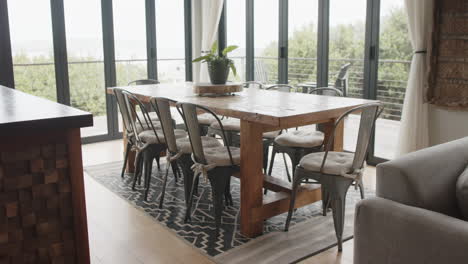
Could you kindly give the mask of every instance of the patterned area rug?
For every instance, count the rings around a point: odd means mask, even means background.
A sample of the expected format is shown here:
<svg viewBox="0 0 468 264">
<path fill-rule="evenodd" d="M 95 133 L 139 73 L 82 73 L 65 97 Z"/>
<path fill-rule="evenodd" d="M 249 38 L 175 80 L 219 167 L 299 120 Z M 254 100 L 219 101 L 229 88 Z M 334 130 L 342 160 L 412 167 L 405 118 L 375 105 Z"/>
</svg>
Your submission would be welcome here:
<svg viewBox="0 0 468 264">
<path fill-rule="evenodd" d="M 240 187 L 238 178 L 231 178 L 231 192 L 234 202 L 233 206 L 225 207 L 222 219 L 222 225 L 219 237 L 215 238 L 215 233 L 213 211 L 213 206 L 211 202 L 211 187 L 201 180 L 199 185 L 198 194 L 194 199 L 191 223 L 184 223 L 185 207 L 183 181 L 182 177 L 176 182 L 173 175 L 169 175 L 163 209 L 158 208 L 162 184 L 162 177 L 165 170 L 165 164 L 161 163 L 161 170 L 157 169 L 155 163 L 152 175 L 151 186 L 148 202 L 143 201 L 144 191 L 143 186 L 138 186 L 134 192 L 131 188 L 132 176 L 128 174 L 122 179 L 120 175 L 122 162 L 115 162 L 105 164 L 86 167 L 85 171 L 98 182 L 130 203 L 173 231 L 181 238 L 211 257 L 224 256 L 232 249 L 242 247 L 244 248 L 253 242 L 265 236 L 253 239 L 246 238 L 240 234 L 239 229 Z M 314 225 L 314 221 L 321 221 L 325 218 L 331 219 L 330 215 L 322 218 L 321 209 L 321 201 L 308 206 L 298 209 L 295 213 L 291 224 L 290 233 L 298 223 L 309 223 Z M 264 221 L 264 234 L 282 233 L 287 214 L 283 214 Z M 292 260 L 302 258 L 307 255 L 312 255 L 336 244 L 336 238 L 322 244 L 302 255 L 295 255 Z M 352 210 L 352 214 L 346 218 L 353 217 L 355 204 L 359 199 L 359 192 L 351 188 L 348 194 L 347 208 Z M 352 225 L 345 228 L 345 237 L 349 239 L 352 234 Z M 334 229 L 330 227 L 322 231 L 332 238 L 334 237 Z M 274 168 L 275 172 L 284 172 L 284 167 L 280 165 Z M 279 159 L 275 164 L 283 164 Z M 231 262 L 224 258 L 223 262 Z M 268 243 L 275 243 L 273 240 Z M 313 240 L 314 236 L 309 238 Z"/>
</svg>

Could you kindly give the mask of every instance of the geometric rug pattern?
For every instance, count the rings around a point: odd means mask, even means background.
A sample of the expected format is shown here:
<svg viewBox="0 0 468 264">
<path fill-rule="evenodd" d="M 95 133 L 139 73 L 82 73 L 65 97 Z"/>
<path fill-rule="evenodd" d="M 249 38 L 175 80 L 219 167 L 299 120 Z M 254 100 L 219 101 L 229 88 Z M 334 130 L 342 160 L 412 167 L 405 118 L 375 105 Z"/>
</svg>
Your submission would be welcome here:
<svg viewBox="0 0 468 264">
<path fill-rule="evenodd" d="M 162 185 L 162 177 L 165 170 L 165 163 L 161 161 L 161 170 L 157 169 L 154 163 L 148 202 L 143 200 L 144 194 L 143 186 L 137 186 L 134 192 L 131 187 L 133 175 L 127 173 L 123 179 L 120 176 L 122 161 L 86 167 L 85 171 L 98 182 L 142 211 L 177 234 L 181 238 L 200 250 L 207 255 L 213 257 L 247 243 L 253 240 L 240 235 L 239 228 L 240 188 L 239 179 L 233 177 L 231 181 L 231 192 L 233 200 L 233 206 L 228 206 L 224 208 L 219 236 L 215 238 L 215 226 L 213 214 L 213 206 L 211 200 L 211 187 L 201 179 L 198 190 L 198 194 L 194 198 L 190 223 L 184 223 L 185 210 L 186 206 L 184 197 L 183 178 L 175 180 L 170 169 L 166 190 L 163 209 L 158 208 Z M 322 217 L 321 210 L 321 201 L 298 209 L 295 213 L 290 225 L 292 229 L 296 224 L 306 221 L 312 221 L 318 217 Z M 265 220 L 264 227 L 264 234 L 283 231 L 287 213 Z M 347 206 L 352 207 L 360 199 L 358 191 L 351 187 L 347 197 Z M 284 170 L 281 166 L 275 167 L 275 171 Z"/>
</svg>

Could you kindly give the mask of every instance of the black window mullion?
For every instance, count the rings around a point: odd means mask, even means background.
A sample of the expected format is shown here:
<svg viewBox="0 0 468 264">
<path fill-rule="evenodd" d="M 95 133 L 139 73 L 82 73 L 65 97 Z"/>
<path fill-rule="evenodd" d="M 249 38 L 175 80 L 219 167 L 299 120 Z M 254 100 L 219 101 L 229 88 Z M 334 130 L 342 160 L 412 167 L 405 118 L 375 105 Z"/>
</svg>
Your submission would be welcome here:
<svg viewBox="0 0 468 264">
<path fill-rule="evenodd" d="M 113 16 L 113 7 L 112 0 L 101 0 L 102 16 L 103 47 L 104 60 L 105 88 L 109 87 L 113 87 L 117 85 L 116 76 L 115 53 L 114 39 Z M 106 93 L 106 100 L 107 120 L 109 135 L 114 136 L 118 134 L 117 108 L 112 96 Z"/>
<path fill-rule="evenodd" d="M 279 56 L 278 61 L 278 82 L 284 84 L 288 84 L 288 0 L 279 0 L 279 25 L 278 52 Z"/>
<path fill-rule="evenodd" d="M 324 87 L 328 86 L 328 76 L 329 54 L 329 27 L 330 5 L 329 0 L 319 0 L 318 17 L 317 56 L 317 83 L 318 87 Z"/>
<path fill-rule="evenodd" d="M 378 64 L 378 59 L 380 23 L 380 0 L 367 0 L 366 30 L 364 68 L 364 98 L 369 99 L 376 99 L 377 97 Z M 369 147 L 368 162 L 370 164 L 376 165 L 376 164 L 384 161 L 383 159 L 375 157 L 375 126 L 373 131 Z"/>
<path fill-rule="evenodd" d="M 255 57 L 254 50 L 254 0 L 246 0 L 246 81 L 252 81 L 255 79 L 254 68 L 254 55 Z"/>
<path fill-rule="evenodd" d="M 9 21 L 7 4 L 7 0 L 0 0 L 0 53 L 0 84 L 7 87 L 14 88 L 14 79 L 13 64 L 11 44 L 9 25 Z"/>
<path fill-rule="evenodd" d="M 70 105 L 70 88 L 69 84 L 68 63 L 67 55 L 66 36 L 64 13 L 64 5 L 63 0 L 51 0 L 51 9 L 53 40 L 55 69 L 55 73 L 57 96 L 57 100 L 58 102 L 66 105 Z"/>
<path fill-rule="evenodd" d="M 193 73 L 192 56 L 192 7 L 191 0 L 184 0 L 184 20 L 185 42 L 185 69 L 186 81 L 193 81 L 193 76 L 192 71 Z"/>
<path fill-rule="evenodd" d="M 146 30 L 147 52 L 147 73 L 149 79 L 158 79 L 157 66 L 157 49 L 156 44 L 157 46 L 156 37 L 156 19 L 155 14 L 156 10 L 155 4 L 155 0 L 146 0 L 146 6 L 145 4 L 146 14 Z"/>
</svg>

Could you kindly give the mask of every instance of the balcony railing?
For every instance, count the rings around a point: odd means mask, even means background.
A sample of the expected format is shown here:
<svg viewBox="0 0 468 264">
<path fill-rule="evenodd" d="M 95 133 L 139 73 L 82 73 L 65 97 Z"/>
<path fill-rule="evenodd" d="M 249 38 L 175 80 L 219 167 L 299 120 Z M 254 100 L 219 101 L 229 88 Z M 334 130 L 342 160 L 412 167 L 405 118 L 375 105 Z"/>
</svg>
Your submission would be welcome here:
<svg viewBox="0 0 468 264">
<path fill-rule="evenodd" d="M 379 75 L 377 91 L 377 99 L 385 103 L 384 118 L 399 121 L 401 117 L 401 113 L 410 65 L 410 61 L 392 60 L 379 60 Z M 79 87 L 71 81 L 72 90 L 91 89 L 92 96 L 88 95 L 86 101 L 77 104 L 82 109 L 101 115 L 105 113 L 104 95 L 100 94 L 102 90 L 98 88 L 104 86 L 104 77 L 103 60 L 89 60 L 87 61 L 70 61 L 70 79 L 87 79 L 78 83 L 84 87 Z M 55 100 L 55 84 L 54 63 L 24 63 L 14 64 L 15 70 L 15 76 L 22 75 L 16 79 L 20 90 L 31 91 L 39 91 L 38 95 Z M 350 63 L 348 97 L 363 98 L 364 82 L 364 66 L 363 59 L 337 59 L 331 58 L 329 62 L 329 83 L 334 83 L 337 73 L 342 65 Z M 289 83 L 294 85 L 303 82 L 316 81 L 317 63 L 317 58 L 288 58 L 288 73 Z M 122 60 L 116 60 L 118 81 L 118 85 L 123 85 L 132 80 L 146 78 L 146 59 L 126 59 Z M 185 66 L 183 58 L 171 58 L 169 59 L 158 59 L 158 74 L 160 81 L 165 82 L 183 81 L 185 77 Z M 267 83 L 277 83 L 277 73 L 278 59 L 273 57 L 255 57 L 255 79 Z M 238 76 L 233 78 L 239 81 L 245 81 L 245 56 L 232 57 L 238 69 Z M 48 68 L 48 76 L 33 74 L 39 68 Z M 85 104 L 90 100 L 101 101 L 102 107 L 96 105 L 89 107 Z M 102 68 L 92 68 L 91 65 L 97 66 Z M 83 93 L 76 92 L 76 97 Z M 40 82 L 34 78 L 41 78 Z M 74 100 L 80 101 L 79 97 Z"/>
</svg>

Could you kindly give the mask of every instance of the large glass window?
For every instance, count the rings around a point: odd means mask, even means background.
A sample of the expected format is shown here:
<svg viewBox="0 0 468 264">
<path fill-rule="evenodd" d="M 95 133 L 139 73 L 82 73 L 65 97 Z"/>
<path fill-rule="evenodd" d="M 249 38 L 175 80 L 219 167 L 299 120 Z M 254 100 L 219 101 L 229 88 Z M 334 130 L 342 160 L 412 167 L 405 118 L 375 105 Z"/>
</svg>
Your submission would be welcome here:
<svg viewBox="0 0 468 264">
<path fill-rule="evenodd" d="M 400 123 L 402 108 L 410 66 L 412 54 L 412 49 L 408 33 L 407 24 L 407 16 L 405 11 L 404 0 L 381 0 L 381 17 L 379 51 L 377 94 L 377 99 L 383 102 L 385 106 L 385 110 L 382 115 L 377 121 L 376 126 L 375 151 L 375 156 L 381 158 L 390 159 L 394 157 Z"/>
<path fill-rule="evenodd" d="M 145 1 L 113 0 L 114 30 L 116 69 L 117 85 L 121 86 L 126 85 L 132 81 L 140 79 L 147 79 L 147 63 L 146 38 Z"/>
<path fill-rule="evenodd" d="M 33 1 L 23 0 L 7 0 L 12 48 L 13 66 L 15 82 L 15 88 L 22 91 L 55 101 L 57 100 L 54 60 L 52 29 L 50 0 L 37 0 Z"/>
<path fill-rule="evenodd" d="M 230 74 L 229 78 L 234 81 L 245 81 L 246 68 L 246 18 L 245 9 L 246 11 L 245 1 L 231 0 L 226 0 L 226 21 L 227 41 L 227 45 L 235 45 L 240 47 L 228 55 L 234 61 L 237 71 L 237 75 L 236 77 Z"/>
<path fill-rule="evenodd" d="M 163 83 L 173 82 L 185 82 L 185 51 L 184 18 L 184 0 L 173 0 L 169 1 L 165 0 L 156 0 L 156 39 L 157 43 L 158 77 L 159 81 Z"/>
<path fill-rule="evenodd" d="M 318 15 L 318 1 L 302 0 L 290 0 L 288 10 L 288 35 L 288 79 L 290 84 L 294 85 L 305 82 L 316 83 L 317 69 L 317 37 Z"/>
<path fill-rule="evenodd" d="M 278 83 L 278 48 L 279 26 L 279 4 L 278 0 L 254 0 L 254 46 L 255 50 L 254 67 L 254 76 L 255 80 L 267 84 Z"/>
<path fill-rule="evenodd" d="M 104 74 L 101 9 L 100 1 L 90 0 L 81 0 L 79 1 L 65 1 L 64 6 L 67 42 L 70 92 L 71 96 L 70 100 L 72 106 L 92 113 L 94 117 L 94 126 L 89 128 L 82 128 L 82 137 L 108 134 L 107 123 L 106 100 Z"/>
<path fill-rule="evenodd" d="M 330 28 L 329 51 L 329 71 L 328 78 L 329 82 L 328 86 L 336 87 L 344 92 L 347 97 L 363 98 L 364 80 L 364 64 L 366 8 L 367 4 L 367 0 L 357 0 L 353 1 L 345 0 L 330 0 Z M 359 124 L 359 116 L 350 115 L 345 121 L 345 129 L 344 146 L 345 150 L 354 151 L 355 149 Z"/>
</svg>

